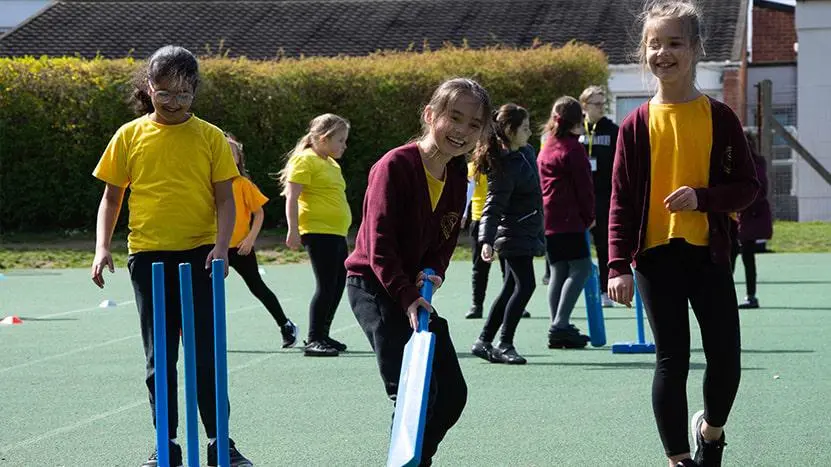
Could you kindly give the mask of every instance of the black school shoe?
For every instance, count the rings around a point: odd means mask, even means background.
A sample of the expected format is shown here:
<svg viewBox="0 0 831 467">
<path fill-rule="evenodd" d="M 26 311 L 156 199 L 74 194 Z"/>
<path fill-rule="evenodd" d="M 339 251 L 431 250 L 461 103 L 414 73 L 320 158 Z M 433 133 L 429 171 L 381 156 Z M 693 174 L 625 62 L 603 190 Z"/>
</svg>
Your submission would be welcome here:
<svg viewBox="0 0 831 467">
<path fill-rule="evenodd" d="M 738 309 L 758 309 L 760 306 L 757 298 L 753 296 L 748 296 L 743 303 L 738 305 Z"/>
<path fill-rule="evenodd" d="M 530 318 L 531 316 L 530 312 L 526 311 L 528 310 L 523 310 L 521 317 L 524 318 Z"/>
<path fill-rule="evenodd" d="M 170 465 L 174 467 L 182 467 L 182 448 L 177 444 L 170 442 L 169 445 L 169 457 Z M 156 448 L 154 450 L 146 461 L 142 465 L 142 467 L 158 467 L 158 452 Z"/>
<path fill-rule="evenodd" d="M 326 337 L 324 340 L 325 344 L 326 343 L 331 347 L 335 348 L 337 351 L 341 352 L 345 352 L 347 349 L 347 345 L 330 337 Z"/>
<path fill-rule="evenodd" d="M 233 440 L 229 439 L 229 454 L 231 467 L 253 467 L 253 463 L 242 455 L 236 448 Z M 208 460 L 207 465 L 213 467 L 218 465 L 217 445 L 217 441 L 215 440 L 207 445 L 207 458 Z"/>
<path fill-rule="evenodd" d="M 339 351 L 323 340 L 319 340 L 307 343 L 306 344 L 304 350 L 304 355 L 311 357 L 335 357 L 339 355 Z"/>
<path fill-rule="evenodd" d="M 471 349 L 472 354 L 484 360 L 491 362 L 491 356 L 493 351 L 493 347 L 490 342 L 486 342 L 478 338 L 473 345 Z"/>
<path fill-rule="evenodd" d="M 472 306 L 465 316 L 465 319 L 480 319 L 483 317 L 483 313 L 481 308 L 474 306 Z"/>
<path fill-rule="evenodd" d="M 726 445 L 724 432 L 719 440 L 711 441 L 705 440 L 701 432 L 701 427 L 704 421 L 704 411 L 700 410 L 694 414 L 691 420 L 691 430 L 693 433 L 693 459 L 696 464 L 701 467 L 721 467 L 722 463 L 723 450 Z"/>
<path fill-rule="evenodd" d="M 280 326 L 280 330 L 282 338 L 282 348 L 290 348 L 295 346 L 297 342 L 299 332 L 299 328 L 289 319 L 284 325 Z"/>
<path fill-rule="evenodd" d="M 564 329 L 553 329 L 549 331 L 548 338 L 548 349 L 572 349 L 585 348 L 590 339 L 589 337 L 581 334 L 578 328 L 570 324 L 569 327 Z"/>
<path fill-rule="evenodd" d="M 514 346 L 510 344 L 506 345 L 500 344 L 498 346 L 494 347 L 491 356 L 491 361 L 494 363 L 502 363 L 512 365 L 520 365 L 528 363 L 526 359 L 518 354 Z"/>
<path fill-rule="evenodd" d="M 676 463 L 675 467 L 699 467 L 699 465 L 693 461 L 694 460 L 687 458 L 689 459 L 684 459 L 677 463 Z"/>
</svg>

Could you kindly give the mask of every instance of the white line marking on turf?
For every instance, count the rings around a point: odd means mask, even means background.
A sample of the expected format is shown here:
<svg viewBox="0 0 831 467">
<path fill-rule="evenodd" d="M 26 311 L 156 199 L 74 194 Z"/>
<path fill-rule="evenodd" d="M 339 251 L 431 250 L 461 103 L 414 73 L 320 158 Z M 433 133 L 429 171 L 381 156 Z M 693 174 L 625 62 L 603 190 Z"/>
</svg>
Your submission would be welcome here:
<svg viewBox="0 0 831 467">
<path fill-rule="evenodd" d="M 87 351 L 121 342 L 127 340 L 140 337 L 140 333 L 135 334 L 118 338 L 92 345 L 72 350 L 31 361 L 8 367 L 0 368 L 0 374 L 13 370 L 28 367 L 37 364 Z M 232 314 L 236 312 L 256 308 L 261 306 L 261 304 L 255 304 L 231 310 L 228 314 Z M 74 312 L 79 312 L 79 310 L 74 310 Z"/>
<path fill-rule="evenodd" d="M 101 420 L 141 406 L 148 403 L 146 398 L 143 398 L 122 406 L 112 410 L 100 413 L 79 421 L 15 443 L 6 445 L 0 448 L 0 453 L 6 454 L 17 449 L 28 446 L 53 437 L 73 431 Z M 245 369 L 263 362 L 275 356 L 277 354 L 271 354 L 253 359 L 243 364 L 230 368 L 228 373 L 233 373 Z M 331 332 L 332 335 L 336 335 L 358 326 L 356 322 L 354 324 L 337 329 Z M 179 391 L 180 393 L 185 389 L 180 387 Z M 246 308 L 241 308 L 233 311 L 239 311 Z"/>
<path fill-rule="evenodd" d="M 33 321 L 44 319 L 52 318 L 74 314 L 83 312 L 97 310 L 101 308 L 98 306 L 92 307 L 72 310 L 40 316 L 32 316 Z M 119 306 L 127 305 L 135 303 L 134 299 L 129 301 L 119 302 L 118 305 Z"/>
</svg>

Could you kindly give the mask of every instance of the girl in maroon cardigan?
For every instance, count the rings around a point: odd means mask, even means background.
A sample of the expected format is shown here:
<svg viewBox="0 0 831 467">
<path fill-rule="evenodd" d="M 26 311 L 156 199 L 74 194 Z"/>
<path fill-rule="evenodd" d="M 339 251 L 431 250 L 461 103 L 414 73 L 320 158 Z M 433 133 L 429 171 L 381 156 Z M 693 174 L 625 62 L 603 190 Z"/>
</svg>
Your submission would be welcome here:
<svg viewBox="0 0 831 467">
<path fill-rule="evenodd" d="M 745 272 L 746 286 L 746 300 L 737 307 L 740 309 L 755 309 L 760 307 L 756 294 L 757 276 L 756 271 L 755 254 L 757 247 L 757 240 L 768 240 L 772 237 L 773 227 L 771 208 L 767 197 L 768 183 L 765 160 L 756 150 L 757 145 L 755 137 L 746 131 L 745 134 L 747 138 L 761 187 L 755 201 L 746 209 L 738 213 L 737 222 L 734 223 L 732 258 L 732 266 L 735 271 L 736 260 L 740 252 Z"/>
<path fill-rule="evenodd" d="M 644 13 L 640 56 L 657 80 L 657 95 L 629 115 L 621 126 L 614 163 L 609 236 L 610 299 L 630 306 L 634 291 L 632 263 L 657 348 L 657 358 L 652 390 L 653 411 L 670 466 L 720 466 L 725 440 L 724 427 L 736 395 L 740 378 L 740 335 L 736 294 L 731 272 L 728 213 L 744 210 L 754 199 L 759 185 L 740 122 L 728 106 L 701 94 L 694 86 L 695 66 L 704 51 L 700 34 L 702 19 L 696 6 L 688 1 L 651 2 Z M 686 385 L 690 357 L 689 302 L 698 321 L 707 365 L 704 377 L 704 409 L 692 417 L 694 451 L 691 457 L 688 438 Z"/>
<path fill-rule="evenodd" d="M 590 253 L 586 238 L 586 231 L 595 225 L 595 199 L 590 162 L 586 152 L 578 137 L 582 130 L 583 113 L 580 103 L 572 97 L 564 96 L 555 101 L 549 121 L 543 131 L 549 135 L 537 161 L 542 190 L 547 256 L 552 271 L 548 286 L 548 295 L 551 318 L 551 326 L 549 330 L 549 348 L 582 348 L 586 346 L 588 338 L 569 322 L 574 307 L 592 270 Z"/>
<path fill-rule="evenodd" d="M 480 85 L 470 79 L 452 79 L 438 87 L 422 114 L 423 134 L 417 141 L 391 150 L 373 165 L 370 171 L 363 207 L 362 221 L 357 235 L 355 249 L 346 261 L 348 298 L 351 306 L 374 351 L 388 396 L 395 401 L 404 348 L 417 324 L 418 307 L 432 308 L 420 295 L 419 288 L 424 280 L 433 281 L 435 289 L 441 287 L 458 235 L 466 198 L 467 174 L 465 156 L 489 137 L 491 108 L 489 95 Z M 433 308 L 428 328 L 436 338 L 421 465 L 429 465 L 447 431 L 457 422 L 466 403 L 467 389 L 445 319 L 439 317 Z M 421 270 L 430 267 L 436 275 L 425 278 Z"/>
</svg>

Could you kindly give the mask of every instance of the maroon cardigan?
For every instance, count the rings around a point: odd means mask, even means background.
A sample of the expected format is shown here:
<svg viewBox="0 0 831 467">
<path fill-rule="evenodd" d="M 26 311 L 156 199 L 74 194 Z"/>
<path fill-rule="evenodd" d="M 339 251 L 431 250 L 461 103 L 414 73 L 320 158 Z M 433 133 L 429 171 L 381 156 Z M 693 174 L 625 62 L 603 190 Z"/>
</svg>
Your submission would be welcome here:
<svg viewBox="0 0 831 467">
<path fill-rule="evenodd" d="M 746 209 L 738 213 L 738 239 L 743 242 L 751 242 L 762 239 L 768 239 L 772 238 L 773 230 L 773 223 L 771 209 L 767 196 L 768 190 L 768 179 L 766 169 L 766 163 L 765 159 L 755 152 L 755 148 L 750 147 L 752 153 L 758 178 L 760 182 L 760 190 L 754 202 Z"/>
<path fill-rule="evenodd" d="M 627 116 L 620 127 L 612 178 L 612 193 L 609 224 L 609 278 L 631 273 L 630 265 L 644 249 L 650 193 L 650 147 L 648 121 L 649 103 L 646 102 Z M 759 189 L 759 183 L 746 139 L 740 121 L 726 104 L 710 99 L 713 126 L 708 187 L 695 189 L 698 201 L 698 211 L 706 212 L 710 229 L 709 248 L 713 262 L 729 264 L 731 244 L 729 233 L 728 213 L 741 211 L 753 202 Z"/>
<path fill-rule="evenodd" d="M 425 172 L 417 144 L 413 143 L 391 150 L 375 163 L 370 171 L 363 206 L 362 221 L 357 234 L 355 249 L 345 262 L 348 276 L 358 276 L 379 281 L 387 292 L 404 310 L 421 295 L 415 283 L 418 273 L 426 267 L 433 268 L 443 279 L 458 238 L 461 217 L 465 206 L 467 187 L 467 171 L 463 156 L 455 158 L 448 163 L 443 191 L 434 212 L 432 208 Z"/>
<path fill-rule="evenodd" d="M 576 136 L 571 135 L 558 139 L 552 134 L 548 138 L 537 160 L 543 199 L 545 235 L 586 231 L 595 219 L 595 199 L 590 162 L 585 149 Z"/>
</svg>

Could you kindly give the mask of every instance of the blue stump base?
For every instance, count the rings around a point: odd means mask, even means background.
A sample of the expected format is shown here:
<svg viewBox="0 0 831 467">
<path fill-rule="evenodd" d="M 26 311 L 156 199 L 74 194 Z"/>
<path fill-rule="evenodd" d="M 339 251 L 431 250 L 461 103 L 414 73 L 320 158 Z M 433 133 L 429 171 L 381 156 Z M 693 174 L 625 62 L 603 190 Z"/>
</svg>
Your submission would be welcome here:
<svg viewBox="0 0 831 467">
<path fill-rule="evenodd" d="M 617 343 L 613 344 L 612 349 L 613 354 L 628 354 L 651 353 L 655 353 L 655 345 L 652 343 L 624 342 L 626 343 Z"/>
</svg>

